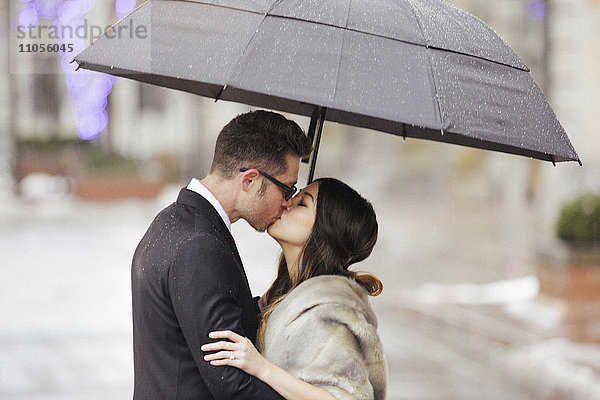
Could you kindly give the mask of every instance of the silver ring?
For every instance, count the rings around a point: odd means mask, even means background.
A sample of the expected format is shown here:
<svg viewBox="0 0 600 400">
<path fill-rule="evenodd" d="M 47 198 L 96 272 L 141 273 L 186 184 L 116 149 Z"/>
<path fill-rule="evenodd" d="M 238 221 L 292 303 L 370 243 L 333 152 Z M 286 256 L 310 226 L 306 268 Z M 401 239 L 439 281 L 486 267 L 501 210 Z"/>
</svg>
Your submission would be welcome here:
<svg viewBox="0 0 600 400">
<path fill-rule="evenodd" d="M 230 354 L 229 359 L 231 360 L 235 360 L 235 357 L 233 351 L 230 351 Z"/>
</svg>

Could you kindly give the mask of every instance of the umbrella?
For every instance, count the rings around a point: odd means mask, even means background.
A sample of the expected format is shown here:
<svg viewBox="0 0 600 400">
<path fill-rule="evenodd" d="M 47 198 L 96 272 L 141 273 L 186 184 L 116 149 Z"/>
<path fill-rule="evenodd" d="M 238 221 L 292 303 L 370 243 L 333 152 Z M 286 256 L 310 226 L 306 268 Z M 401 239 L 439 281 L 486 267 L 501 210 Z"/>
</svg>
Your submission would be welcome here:
<svg viewBox="0 0 600 400">
<path fill-rule="evenodd" d="M 323 123 L 327 120 L 386 132 L 404 137 L 421 138 L 531 157 L 552 162 L 580 160 L 567 135 L 526 66 L 513 51 L 491 28 L 475 17 L 441 0 L 149 0 L 120 21 L 74 59 L 80 67 L 224 100 L 237 102 L 312 117 L 308 135 L 316 142 L 308 178 L 312 180 Z"/>
</svg>

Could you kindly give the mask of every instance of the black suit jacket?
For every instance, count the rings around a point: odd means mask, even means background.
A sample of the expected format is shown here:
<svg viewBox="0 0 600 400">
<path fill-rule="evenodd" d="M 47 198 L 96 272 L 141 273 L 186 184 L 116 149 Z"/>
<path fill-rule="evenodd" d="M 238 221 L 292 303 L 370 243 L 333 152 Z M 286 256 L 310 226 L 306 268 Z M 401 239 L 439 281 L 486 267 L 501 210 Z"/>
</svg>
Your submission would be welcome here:
<svg viewBox="0 0 600 400">
<path fill-rule="evenodd" d="M 208 333 L 214 330 L 232 330 L 255 341 L 258 322 L 255 305 L 235 243 L 225 224 L 213 206 L 199 194 L 184 188 L 180 193 L 176 202 L 159 213 L 148 229 L 135 251 L 132 267 L 133 334 L 134 350 L 134 400 L 159 399 L 208 399 L 282 399 L 278 394 L 261 381 L 233 367 L 216 367 L 203 360 L 204 352 L 200 350 L 201 345 L 209 342 Z"/>
</svg>

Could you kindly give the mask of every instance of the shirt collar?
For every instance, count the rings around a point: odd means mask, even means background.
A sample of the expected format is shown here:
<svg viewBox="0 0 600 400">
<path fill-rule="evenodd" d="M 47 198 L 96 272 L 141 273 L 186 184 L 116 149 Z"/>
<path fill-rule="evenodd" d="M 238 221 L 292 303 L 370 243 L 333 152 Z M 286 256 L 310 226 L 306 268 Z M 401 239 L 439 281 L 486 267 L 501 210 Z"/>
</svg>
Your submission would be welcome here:
<svg viewBox="0 0 600 400">
<path fill-rule="evenodd" d="M 210 202 L 211 204 L 219 214 L 223 220 L 229 231 L 231 232 L 231 223 L 229 218 L 227 214 L 222 206 L 215 196 L 196 178 L 192 178 L 191 182 L 188 184 L 187 189 L 196 192 Z"/>
</svg>

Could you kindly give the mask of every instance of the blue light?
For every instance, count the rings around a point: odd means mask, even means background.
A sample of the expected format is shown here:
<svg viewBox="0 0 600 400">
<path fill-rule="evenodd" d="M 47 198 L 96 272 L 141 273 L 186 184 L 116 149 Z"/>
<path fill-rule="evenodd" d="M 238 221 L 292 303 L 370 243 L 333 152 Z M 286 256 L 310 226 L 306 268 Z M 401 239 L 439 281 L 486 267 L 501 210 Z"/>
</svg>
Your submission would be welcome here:
<svg viewBox="0 0 600 400">
<path fill-rule="evenodd" d="M 547 13 L 547 3 L 543 0 L 530 0 L 527 4 L 527 14 L 531 20 L 541 22 L 545 20 Z"/>
<path fill-rule="evenodd" d="M 68 89 L 72 92 L 80 91 L 88 85 L 91 79 L 91 75 L 90 71 L 86 70 L 81 70 L 74 73 L 65 73 L 65 79 Z"/>
<path fill-rule="evenodd" d="M 38 22 L 39 18 L 37 7 L 33 4 L 27 4 L 20 9 L 18 21 L 20 26 L 27 28 L 36 26 Z"/>
<path fill-rule="evenodd" d="M 119 16 L 123 16 L 129 13 L 135 9 L 137 1 L 135 0 L 116 0 L 115 7 L 116 12 Z"/>
<path fill-rule="evenodd" d="M 102 111 L 94 113 L 89 113 L 80 117 L 78 125 L 78 133 L 81 139 L 87 140 L 91 140 L 96 138 L 107 126 L 108 118 L 106 111 L 102 109 Z"/>
<path fill-rule="evenodd" d="M 57 15 L 57 8 L 59 4 L 60 4 L 62 0 L 46 0 L 39 3 L 38 6 L 39 7 L 38 11 L 40 18 L 52 18 Z"/>
<path fill-rule="evenodd" d="M 72 1 L 63 1 L 57 8 L 57 16 L 61 21 L 62 23 L 66 25 L 70 22 L 77 20 L 84 16 L 84 13 L 80 13 L 77 7 L 78 4 Z"/>
<path fill-rule="evenodd" d="M 85 38 L 71 34 L 71 36 L 58 38 L 58 43 L 71 45 L 74 51 L 61 53 L 61 66 L 64 72 L 66 85 L 69 90 L 76 114 L 78 136 L 85 140 L 91 140 L 99 136 L 104 130 L 108 124 L 107 103 L 107 97 L 110 93 L 115 80 L 111 75 L 83 70 L 76 71 L 76 63 L 71 63 L 72 57 L 86 48 Z M 19 25 L 36 27 L 40 19 L 52 19 L 57 32 L 63 32 L 62 26 L 69 27 L 66 32 L 85 31 L 86 36 L 89 35 L 86 16 L 94 7 L 96 0 L 19 0 L 22 4 L 18 17 Z M 116 0 L 115 6 L 118 11 L 128 12 L 135 8 L 136 0 Z"/>
</svg>

